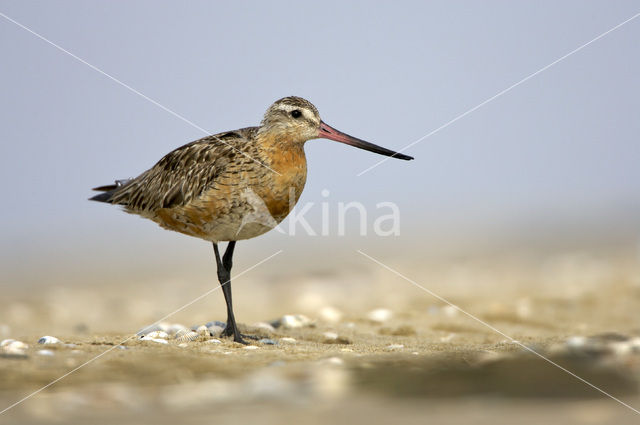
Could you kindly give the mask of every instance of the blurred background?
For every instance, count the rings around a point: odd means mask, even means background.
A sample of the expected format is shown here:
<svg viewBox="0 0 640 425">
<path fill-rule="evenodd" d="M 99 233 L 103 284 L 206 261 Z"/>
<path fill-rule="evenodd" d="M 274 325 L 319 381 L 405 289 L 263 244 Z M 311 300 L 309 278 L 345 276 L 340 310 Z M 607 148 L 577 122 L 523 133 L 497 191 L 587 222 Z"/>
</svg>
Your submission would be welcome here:
<svg viewBox="0 0 640 425">
<path fill-rule="evenodd" d="M 277 98 L 293 94 L 312 100 L 325 121 L 353 135 L 395 149 L 402 148 L 632 16 L 638 4 L 634 1 L 499 2 L 405 2 L 372 6 L 366 2 L 325 2 L 321 4 L 277 2 L 223 3 L 191 2 L 187 5 L 143 1 L 115 3 L 1 1 L 2 12 L 93 65 L 213 133 L 258 124 L 266 108 Z M 415 162 L 389 161 L 357 178 L 357 174 L 383 158 L 322 139 L 306 143 L 310 174 L 301 201 L 317 204 L 305 217 L 319 229 L 321 202 L 330 202 L 331 214 L 337 214 L 337 202 L 361 201 L 375 218 L 375 203 L 393 201 L 401 210 L 401 236 L 388 238 L 359 237 L 357 227 L 347 227 L 349 238 L 337 238 L 334 224 L 328 237 L 284 236 L 274 232 L 241 245 L 238 260 L 249 266 L 276 247 L 289 253 L 306 251 L 311 246 L 341 258 L 351 257 L 354 247 L 367 246 L 392 253 L 412 244 L 411 252 L 468 252 L 472 247 L 529 248 L 540 243 L 578 247 L 599 243 L 637 248 L 640 232 L 640 151 L 638 145 L 640 94 L 640 57 L 636 52 L 640 25 L 632 21 L 407 150 Z M 134 268 L 171 272 L 176 265 L 199 268 L 212 258 L 205 243 L 168 232 L 108 206 L 87 202 L 91 187 L 138 175 L 174 148 L 204 135 L 198 130 L 3 18 L 0 26 L 2 146 L 0 177 L 6 184 L 3 197 L 1 255 L 4 286 L 32 284 L 42 280 L 33 274 L 45 269 L 49 277 L 71 278 L 75 268 L 84 267 L 99 274 Z"/>
<path fill-rule="evenodd" d="M 314 203 L 304 218 L 320 234 L 323 202 L 328 207 L 329 235 L 271 233 L 238 245 L 233 270 L 239 273 L 279 250 L 283 252 L 234 284 L 237 315 L 247 322 L 265 320 L 293 310 L 313 315 L 329 304 L 358 315 L 378 306 L 427 312 L 433 298 L 415 304 L 416 289 L 357 252 L 361 250 L 447 297 L 467 301 L 493 318 L 532 303 L 532 292 L 567 301 L 589 293 L 580 311 L 554 306 L 543 319 L 550 323 L 566 323 L 569 328 L 540 333 L 544 336 L 607 330 L 632 321 L 638 298 L 640 247 L 640 78 L 640 19 L 633 20 L 459 119 L 463 114 L 640 12 L 638 1 L 447 1 L 376 3 L 362 1 L 286 2 L 160 2 L 0 1 L 0 121 L 2 197 L 0 255 L 0 284 L 6 301 L 0 319 L 0 336 L 37 335 L 45 322 L 49 331 L 72 333 L 79 329 L 131 333 L 212 288 L 215 270 L 210 244 L 162 229 L 111 206 L 89 202 L 90 188 L 140 174 L 172 149 L 205 135 L 201 131 L 7 20 L 12 19 L 211 133 L 257 125 L 267 107 L 278 98 L 295 94 L 314 102 L 326 123 L 353 135 L 396 151 L 439 129 L 406 151 L 415 161 L 388 161 L 358 176 L 383 157 L 322 139 L 306 143 L 309 174 L 300 204 Z M 381 237 L 372 232 L 379 202 L 394 202 L 400 210 L 400 235 Z M 357 213 L 348 216 L 346 237 L 337 235 L 338 202 L 360 202 L 368 209 L 367 236 L 360 236 Z M 188 324 L 224 318 L 222 300 L 216 298 L 192 307 L 176 317 Z M 621 305 L 597 297 L 604 291 L 630 303 Z"/>
</svg>

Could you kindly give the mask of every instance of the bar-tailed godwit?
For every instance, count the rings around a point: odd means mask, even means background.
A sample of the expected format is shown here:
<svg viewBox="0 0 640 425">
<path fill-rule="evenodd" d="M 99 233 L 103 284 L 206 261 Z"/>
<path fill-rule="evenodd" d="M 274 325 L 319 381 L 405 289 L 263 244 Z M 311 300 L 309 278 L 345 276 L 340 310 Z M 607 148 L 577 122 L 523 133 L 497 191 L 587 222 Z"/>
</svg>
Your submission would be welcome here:
<svg viewBox="0 0 640 425">
<path fill-rule="evenodd" d="M 137 177 L 93 189 L 103 192 L 89 199 L 123 206 L 124 210 L 152 220 L 164 228 L 213 242 L 219 281 L 224 293 L 227 310 L 227 321 L 223 336 L 233 336 L 235 342 L 245 343 L 238 329 L 232 307 L 230 274 L 236 241 L 256 237 L 273 228 L 287 216 L 299 198 L 305 184 L 307 171 L 304 143 L 310 139 L 325 138 L 398 159 L 409 160 L 413 158 L 358 139 L 336 130 L 322 121 L 315 106 L 305 99 L 291 96 L 278 100 L 268 108 L 260 125 L 208 136 L 180 147 L 166 155 L 154 166 Z M 224 255 L 220 256 L 218 242 L 228 242 Z"/>
</svg>

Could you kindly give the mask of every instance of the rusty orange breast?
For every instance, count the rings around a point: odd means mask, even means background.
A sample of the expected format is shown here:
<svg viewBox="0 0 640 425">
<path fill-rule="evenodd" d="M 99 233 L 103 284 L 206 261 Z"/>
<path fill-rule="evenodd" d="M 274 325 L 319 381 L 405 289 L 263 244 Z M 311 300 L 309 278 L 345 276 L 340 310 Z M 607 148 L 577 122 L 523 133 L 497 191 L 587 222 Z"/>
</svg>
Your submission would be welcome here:
<svg viewBox="0 0 640 425">
<path fill-rule="evenodd" d="M 303 145 L 299 143 L 291 143 L 269 140 L 262 141 L 269 166 L 273 171 L 267 169 L 268 183 L 254 187 L 254 191 L 261 197 L 273 218 L 278 222 L 282 221 L 289 213 L 298 200 L 306 182 L 307 167 Z"/>
</svg>

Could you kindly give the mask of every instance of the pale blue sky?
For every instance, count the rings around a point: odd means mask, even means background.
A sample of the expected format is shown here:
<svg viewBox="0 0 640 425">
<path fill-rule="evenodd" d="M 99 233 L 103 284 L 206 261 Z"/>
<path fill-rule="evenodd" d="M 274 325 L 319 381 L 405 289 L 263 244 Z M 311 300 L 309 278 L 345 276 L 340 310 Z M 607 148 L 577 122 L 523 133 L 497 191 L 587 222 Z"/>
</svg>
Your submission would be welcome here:
<svg viewBox="0 0 640 425">
<path fill-rule="evenodd" d="M 270 102 L 292 93 L 310 99 L 318 108 L 325 121 L 343 131 L 395 150 L 403 147 L 639 12 L 639 1 L 347 2 L 173 2 L 0 1 L 0 11 L 204 128 L 216 132 L 257 124 Z M 301 201 L 322 202 L 321 189 L 330 189 L 330 201 L 397 202 L 403 214 L 403 229 L 410 233 L 413 226 L 429 233 L 443 226 L 481 231 L 501 223 L 534 229 L 545 223 L 585 222 L 587 232 L 594 221 L 605 227 L 623 225 L 625 232 L 638 234 L 640 203 L 640 49 L 640 17 L 408 150 L 415 162 L 389 161 L 359 178 L 355 175 L 382 157 L 325 140 L 308 142 L 309 179 Z M 0 17 L 0 108 L 2 151 L 0 177 L 4 183 L 2 253 L 5 259 L 26 254 L 37 258 L 99 246 L 158 244 L 183 239 L 111 208 L 86 201 L 91 187 L 139 174 L 172 149 L 202 136 L 201 132 Z M 269 235 L 262 246 L 278 239 Z"/>
</svg>

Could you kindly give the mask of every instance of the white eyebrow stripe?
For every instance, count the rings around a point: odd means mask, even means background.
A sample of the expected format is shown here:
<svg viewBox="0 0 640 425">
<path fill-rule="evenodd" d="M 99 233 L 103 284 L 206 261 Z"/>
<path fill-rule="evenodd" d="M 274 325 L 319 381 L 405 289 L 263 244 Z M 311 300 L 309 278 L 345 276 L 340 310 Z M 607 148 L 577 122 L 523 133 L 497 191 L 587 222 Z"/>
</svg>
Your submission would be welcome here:
<svg viewBox="0 0 640 425">
<path fill-rule="evenodd" d="M 319 120 L 316 116 L 314 112 L 307 108 L 302 106 L 296 106 L 288 104 L 282 104 L 278 105 L 278 109 L 283 110 L 287 112 L 290 112 L 294 110 L 300 110 L 305 118 L 315 122 L 319 122 Z"/>
<path fill-rule="evenodd" d="M 288 104 L 283 104 L 285 103 L 278 105 L 278 108 L 285 111 L 290 112 L 296 109 L 303 109 L 296 106 Z"/>
</svg>

